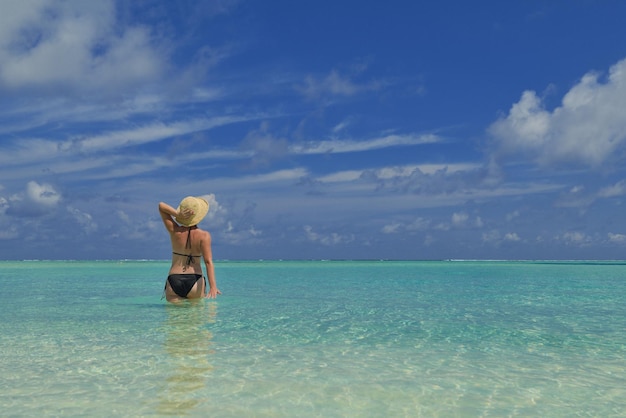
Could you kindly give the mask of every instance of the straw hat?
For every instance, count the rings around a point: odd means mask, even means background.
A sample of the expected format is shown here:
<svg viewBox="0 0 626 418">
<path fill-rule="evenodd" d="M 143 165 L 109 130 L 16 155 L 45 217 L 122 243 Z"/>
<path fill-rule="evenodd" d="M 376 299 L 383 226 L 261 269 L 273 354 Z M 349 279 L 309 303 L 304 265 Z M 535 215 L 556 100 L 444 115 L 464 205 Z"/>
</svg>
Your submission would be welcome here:
<svg viewBox="0 0 626 418">
<path fill-rule="evenodd" d="M 176 217 L 176 222 L 184 226 L 192 226 L 196 225 L 201 222 L 206 215 L 209 209 L 209 203 L 205 199 L 198 197 L 188 196 L 183 199 L 180 203 L 177 210 L 180 214 L 186 210 L 190 210 L 193 211 L 193 215 L 191 217 L 183 219 Z"/>
</svg>

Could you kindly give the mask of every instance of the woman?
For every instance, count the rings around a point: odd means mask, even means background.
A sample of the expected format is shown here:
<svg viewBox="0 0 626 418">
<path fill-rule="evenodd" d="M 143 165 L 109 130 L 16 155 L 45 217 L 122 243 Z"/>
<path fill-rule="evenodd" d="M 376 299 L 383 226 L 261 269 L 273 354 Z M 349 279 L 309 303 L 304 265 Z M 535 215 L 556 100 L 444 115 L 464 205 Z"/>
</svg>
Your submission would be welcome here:
<svg viewBox="0 0 626 418">
<path fill-rule="evenodd" d="M 200 229 L 196 226 L 206 215 L 209 209 L 209 204 L 205 199 L 190 196 L 183 199 L 177 209 L 163 202 L 159 202 L 159 211 L 166 229 L 170 235 L 172 250 L 172 262 L 165 286 L 164 293 L 167 301 L 176 302 L 186 299 L 195 299 L 203 297 L 214 298 L 221 294 L 216 285 L 213 261 L 212 262 L 211 239 L 209 232 Z M 206 285 L 203 274 L 200 258 L 204 259 L 210 289 L 206 292 Z"/>
</svg>

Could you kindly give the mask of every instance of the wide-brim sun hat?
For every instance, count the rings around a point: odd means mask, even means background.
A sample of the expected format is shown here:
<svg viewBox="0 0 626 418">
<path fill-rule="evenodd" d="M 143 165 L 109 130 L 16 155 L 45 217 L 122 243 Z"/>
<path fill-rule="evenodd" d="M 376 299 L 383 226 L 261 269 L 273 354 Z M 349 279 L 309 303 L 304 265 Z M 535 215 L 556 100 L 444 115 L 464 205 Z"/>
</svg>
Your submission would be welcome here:
<svg viewBox="0 0 626 418">
<path fill-rule="evenodd" d="M 187 210 L 193 211 L 193 215 L 191 217 L 183 219 L 178 217 L 175 218 L 176 222 L 184 226 L 194 226 L 201 222 L 208 212 L 209 208 L 209 203 L 204 199 L 199 197 L 189 196 L 183 199 L 180 203 L 177 210 L 181 213 Z"/>
</svg>

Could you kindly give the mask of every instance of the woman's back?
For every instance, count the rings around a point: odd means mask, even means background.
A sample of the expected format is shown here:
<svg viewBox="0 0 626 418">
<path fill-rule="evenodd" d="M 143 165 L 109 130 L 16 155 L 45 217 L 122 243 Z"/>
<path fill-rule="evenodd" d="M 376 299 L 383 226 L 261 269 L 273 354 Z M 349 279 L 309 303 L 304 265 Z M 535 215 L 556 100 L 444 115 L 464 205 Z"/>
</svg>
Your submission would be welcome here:
<svg viewBox="0 0 626 418">
<path fill-rule="evenodd" d="M 200 229 L 196 226 L 189 227 L 179 226 L 175 226 L 173 231 L 170 234 L 172 249 L 172 263 L 169 274 L 187 273 L 192 274 L 202 274 L 201 260 L 202 258 L 202 245 L 203 237 L 207 232 Z"/>
</svg>

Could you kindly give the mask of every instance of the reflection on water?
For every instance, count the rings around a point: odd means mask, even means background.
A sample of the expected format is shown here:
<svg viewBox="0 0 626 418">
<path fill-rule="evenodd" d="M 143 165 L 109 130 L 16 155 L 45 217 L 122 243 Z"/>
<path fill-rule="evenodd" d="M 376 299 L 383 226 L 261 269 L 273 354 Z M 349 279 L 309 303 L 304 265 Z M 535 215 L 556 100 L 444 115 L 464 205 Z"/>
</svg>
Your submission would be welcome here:
<svg viewBox="0 0 626 418">
<path fill-rule="evenodd" d="M 207 380 L 212 368 L 210 357 L 213 352 L 211 345 L 212 334 L 209 330 L 210 324 L 215 322 L 217 313 L 217 304 L 203 300 L 166 305 L 167 318 L 163 326 L 165 335 L 164 350 L 168 355 L 166 366 L 168 370 L 168 376 L 162 384 L 159 392 L 158 413 L 166 415 L 184 415 L 195 408 L 202 401 L 201 394 L 207 384 Z"/>
</svg>

